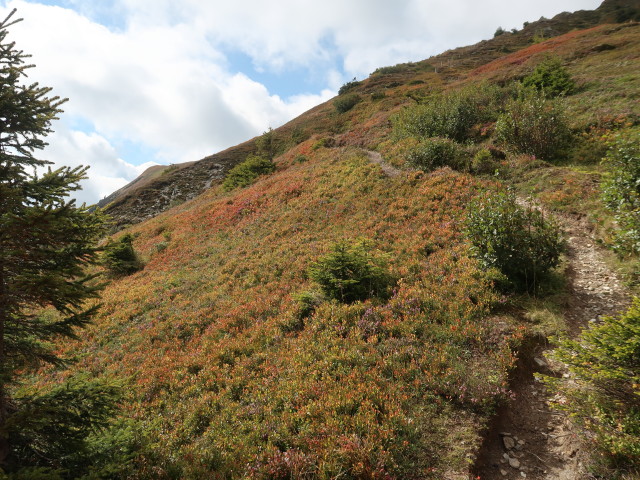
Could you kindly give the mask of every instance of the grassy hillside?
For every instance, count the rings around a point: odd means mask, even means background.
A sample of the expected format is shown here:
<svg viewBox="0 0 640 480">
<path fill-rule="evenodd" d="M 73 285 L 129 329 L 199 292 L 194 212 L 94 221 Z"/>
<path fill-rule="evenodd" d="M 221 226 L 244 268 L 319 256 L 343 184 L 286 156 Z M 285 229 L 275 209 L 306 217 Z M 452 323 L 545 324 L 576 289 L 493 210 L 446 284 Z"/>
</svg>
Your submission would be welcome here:
<svg viewBox="0 0 640 480">
<path fill-rule="evenodd" d="M 482 182 L 446 169 L 434 175 L 409 174 L 389 179 L 358 148 L 311 149 L 312 139 L 278 159 L 278 173 L 252 187 L 228 195 L 214 189 L 185 206 L 129 230 L 136 236 L 136 247 L 148 263 L 143 271 L 112 284 L 104 294 L 101 318 L 84 333 L 81 343 L 68 347 L 80 358 L 74 370 L 130 379 L 132 391 L 127 408 L 149 438 L 163 475 L 196 478 L 210 475 L 279 478 L 302 471 L 329 479 L 349 470 L 356 477 L 440 478 L 445 470 L 465 470 L 467 455 L 477 440 L 478 428 L 507 392 L 507 371 L 513 360 L 510 346 L 522 332 L 496 317 L 485 318 L 491 306 L 500 301 L 468 252 L 460 233 L 464 205 L 482 188 Z M 345 304 L 324 300 L 309 318 L 300 318 L 296 294 L 317 288 L 307 277 L 309 264 L 327 252 L 333 242 L 344 239 L 352 242 L 361 237 L 369 240 L 372 254 L 388 258 L 389 272 L 396 281 L 391 298 Z M 294 161 L 305 154 L 307 162 Z M 443 456 L 452 444 L 459 446 Z"/>
<path fill-rule="evenodd" d="M 471 201 L 507 185 L 538 196 L 549 208 L 588 216 L 606 244 L 617 227 L 599 200 L 599 182 L 609 174 L 599 163 L 609 135 L 632 130 L 638 121 L 640 24 L 594 25 L 602 17 L 586 11 L 581 17 L 588 27 L 545 40 L 534 27 L 422 62 L 379 69 L 366 80 L 349 85 L 337 100 L 323 104 L 275 131 L 276 170 L 248 187 L 226 191 L 216 181 L 201 194 L 123 232 L 134 235 L 134 247 L 146 264 L 143 270 L 112 282 L 104 292 L 99 316 L 77 341 L 59 348 L 77 361 L 67 369 L 45 372 L 33 382 L 44 387 L 53 379 L 74 374 L 120 379 L 127 386 L 122 419 L 109 434 L 131 452 L 116 478 L 379 478 L 464 478 L 478 448 L 482 430 L 498 406 L 509 397 L 509 373 L 520 351 L 546 328 L 520 314 L 520 297 L 508 297 L 494 288 L 495 272 L 486 272 L 472 254 L 463 226 Z M 557 101 L 566 114 L 572 140 L 563 151 L 543 159 L 517 151 L 499 139 L 501 116 L 520 98 L 516 84 L 552 53 L 575 80 L 575 91 Z M 388 293 L 348 303 L 323 296 L 309 269 L 336 247 L 363 245 L 365 261 L 381 265 L 390 280 Z M 451 161 L 438 154 L 433 167 L 415 162 L 435 140 L 412 133 L 412 112 L 422 112 L 435 102 L 454 105 L 475 102 L 477 118 L 457 138 L 441 140 L 456 151 Z M 138 206 L 155 198 L 148 186 L 116 201 L 129 220 L 157 212 Z M 160 176 L 167 189 L 188 183 L 188 172 L 198 167 L 203 184 L 214 159 Z M 373 149 L 403 172 L 391 176 L 369 158 Z M 257 149 L 255 139 L 217 158 L 243 158 Z M 562 17 L 546 25 L 567 32 Z"/>
</svg>

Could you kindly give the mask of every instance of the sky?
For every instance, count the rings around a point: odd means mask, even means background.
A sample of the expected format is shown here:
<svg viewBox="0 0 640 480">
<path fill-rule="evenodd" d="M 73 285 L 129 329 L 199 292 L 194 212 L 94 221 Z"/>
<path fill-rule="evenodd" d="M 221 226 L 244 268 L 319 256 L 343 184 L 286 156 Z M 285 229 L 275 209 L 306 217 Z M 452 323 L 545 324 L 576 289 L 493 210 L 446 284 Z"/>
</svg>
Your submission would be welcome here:
<svg viewBox="0 0 640 480">
<path fill-rule="evenodd" d="M 31 54 L 35 67 L 29 71 L 29 81 L 53 88 L 52 94 L 69 99 L 60 118 L 52 124 L 54 131 L 47 139 L 49 145 L 36 156 L 53 162 L 55 166 L 90 165 L 89 176 L 76 196 L 80 202 L 94 203 L 134 179 L 149 166 L 197 160 L 257 136 L 271 127 L 276 128 L 316 105 L 333 97 L 346 80 L 366 78 L 375 68 L 424 59 L 450 49 L 491 38 L 497 28 L 522 28 L 522 22 L 551 17 L 561 12 L 597 8 L 601 0 L 375 0 L 53 0 L 0 0 L 0 15 L 3 19 L 14 7 L 24 21 L 11 27 L 9 37 L 23 52 Z"/>
</svg>

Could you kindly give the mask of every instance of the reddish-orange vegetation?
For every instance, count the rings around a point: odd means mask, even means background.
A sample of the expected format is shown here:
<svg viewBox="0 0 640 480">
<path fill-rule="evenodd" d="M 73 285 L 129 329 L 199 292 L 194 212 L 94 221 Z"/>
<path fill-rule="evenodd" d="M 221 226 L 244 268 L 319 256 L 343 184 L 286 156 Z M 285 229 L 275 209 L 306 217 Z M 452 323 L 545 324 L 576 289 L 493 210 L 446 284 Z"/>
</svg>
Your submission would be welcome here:
<svg viewBox="0 0 640 480">
<path fill-rule="evenodd" d="M 151 436 L 167 447 L 162 468 L 179 468 L 193 476 L 238 473 L 242 476 L 278 478 L 300 469 L 334 475 L 346 469 L 368 478 L 440 477 L 443 467 L 436 438 L 473 434 L 473 428 L 507 392 L 506 375 L 513 359 L 509 345 L 521 333 L 486 317 L 487 309 L 498 300 L 460 236 L 464 207 L 482 186 L 478 181 L 446 169 L 418 178 L 414 175 L 389 178 L 360 151 L 348 148 L 310 150 L 304 143 L 294 154 L 283 156 L 279 172 L 248 188 L 227 194 L 215 189 L 176 210 L 133 228 L 136 249 L 147 259 L 146 269 L 111 285 L 104 293 L 102 315 L 77 344 L 68 347 L 80 357 L 77 369 L 130 379 L 133 397 L 128 407 Z M 338 239 L 354 240 L 360 237 L 370 239 L 381 255 L 387 255 L 397 284 L 390 301 L 370 300 L 349 305 L 327 301 L 295 332 L 285 328 L 297 312 L 293 295 L 314 286 L 305 278 L 308 265 Z M 448 423 L 456 411 L 468 419 L 455 426 Z M 303 151 L 309 158 L 305 163 L 288 163 Z"/>
<path fill-rule="evenodd" d="M 503 69 L 509 66 L 524 64 L 532 58 L 544 53 L 555 52 L 560 47 L 568 43 L 575 41 L 576 38 L 588 36 L 593 33 L 607 28 L 607 26 L 600 25 L 589 29 L 581 30 L 577 30 L 558 37 L 554 37 L 550 39 L 530 46 L 508 55 L 502 57 L 479 67 L 472 72 L 472 75 L 492 72 Z"/>
</svg>

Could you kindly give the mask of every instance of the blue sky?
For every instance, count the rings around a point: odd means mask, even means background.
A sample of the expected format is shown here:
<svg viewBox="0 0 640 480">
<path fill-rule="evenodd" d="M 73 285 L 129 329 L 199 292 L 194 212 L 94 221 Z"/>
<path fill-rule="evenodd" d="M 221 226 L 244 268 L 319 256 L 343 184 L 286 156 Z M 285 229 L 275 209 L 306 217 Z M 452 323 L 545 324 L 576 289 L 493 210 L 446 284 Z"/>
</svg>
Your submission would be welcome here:
<svg viewBox="0 0 640 480">
<path fill-rule="evenodd" d="M 53 88 L 54 94 L 70 98 L 42 156 L 59 165 L 91 165 L 90 176 L 77 198 L 92 203 L 129 182 L 151 164 L 197 160 L 276 127 L 334 95 L 341 84 L 355 77 L 364 78 L 378 67 L 420 60 L 449 49 L 490 38 L 497 27 L 520 28 L 522 23 L 566 11 L 597 8 L 600 0 L 421 0 L 245 0 L 46 0 L 0 0 L 1 15 L 16 7 L 24 22 L 11 27 L 10 38 L 31 55 L 37 67 L 31 70 L 30 79 Z"/>
</svg>

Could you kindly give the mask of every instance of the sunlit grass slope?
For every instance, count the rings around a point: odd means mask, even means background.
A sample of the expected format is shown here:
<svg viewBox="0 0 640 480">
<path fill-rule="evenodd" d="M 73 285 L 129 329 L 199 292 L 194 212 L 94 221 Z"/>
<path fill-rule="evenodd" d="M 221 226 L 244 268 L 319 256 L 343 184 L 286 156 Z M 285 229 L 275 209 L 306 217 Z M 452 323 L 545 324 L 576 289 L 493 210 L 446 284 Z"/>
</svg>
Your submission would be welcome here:
<svg viewBox="0 0 640 480">
<path fill-rule="evenodd" d="M 111 284 L 104 293 L 101 315 L 72 349 L 79 356 L 78 370 L 130 379 L 131 400 L 125 406 L 153 443 L 160 475 L 196 478 L 285 478 L 300 476 L 363 478 L 441 478 L 444 470 L 463 470 L 481 422 L 506 391 L 506 372 L 513 360 L 509 344 L 515 334 L 485 315 L 496 300 L 475 261 L 470 259 L 460 233 L 464 207 L 482 186 L 478 180 L 444 169 L 429 175 L 410 173 L 390 179 L 357 148 L 310 149 L 311 139 L 277 160 L 279 171 L 248 188 L 225 194 L 218 188 L 181 207 L 132 229 L 136 248 L 147 261 L 145 270 Z M 292 296 L 313 286 L 306 276 L 307 267 L 338 240 L 369 239 L 377 255 L 386 256 L 397 284 L 390 300 L 348 304 L 325 301 L 303 325 L 295 325 L 296 304 Z M 293 162 L 303 153 L 307 162 Z"/>
<path fill-rule="evenodd" d="M 367 479 L 446 478 L 465 473 L 477 448 L 479 435 L 494 407 L 508 396 L 508 374 L 527 329 L 495 311 L 502 301 L 470 253 L 462 232 L 466 206 L 497 179 L 539 196 L 550 208 L 581 214 L 599 202 L 600 158 L 607 148 L 602 138 L 637 121 L 639 24 L 598 27 L 533 44 L 500 60 L 484 43 L 474 50 L 489 56 L 484 64 L 460 50 L 423 62 L 382 69 L 354 88 L 361 101 L 339 114 L 329 101 L 274 132 L 284 154 L 275 158 L 277 170 L 248 187 L 227 192 L 215 185 L 196 198 L 128 230 L 146 265 L 143 271 L 112 282 L 104 292 L 101 313 L 76 343 L 63 346 L 78 362 L 60 375 L 79 372 L 122 379 L 128 387 L 123 412 L 140 443 L 132 478 L 338 478 Z M 401 108 L 483 80 L 507 87 L 527 74 L 550 52 L 560 57 L 577 83 L 578 91 L 564 100 L 573 130 L 572 152 L 560 165 L 508 152 L 496 163 L 495 174 L 479 177 L 445 168 L 426 173 L 409 170 L 390 178 L 369 158 L 365 149 L 377 149 L 389 163 L 406 168 L 405 153 L 418 142 L 414 137 L 398 141 L 392 134 L 392 118 Z M 347 304 L 325 299 L 308 318 L 301 318 L 298 294 L 318 289 L 308 277 L 309 266 L 339 241 L 353 243 L 365 238 L 374 257 L 386 258 L 395 284 L 391 297 Z M 466 149 L 496 148 L 493 123 L 481 126 L 488 134 Z"/>
</svg>

